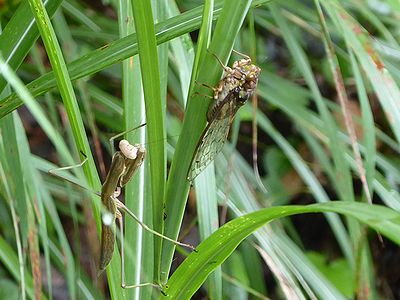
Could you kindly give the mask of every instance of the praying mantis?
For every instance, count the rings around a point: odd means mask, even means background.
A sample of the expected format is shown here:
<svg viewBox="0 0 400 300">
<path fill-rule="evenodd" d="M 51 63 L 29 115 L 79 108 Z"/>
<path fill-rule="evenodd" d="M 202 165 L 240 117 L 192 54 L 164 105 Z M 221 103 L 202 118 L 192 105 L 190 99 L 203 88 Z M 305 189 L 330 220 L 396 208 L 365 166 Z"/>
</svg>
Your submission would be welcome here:
<svg viewBox="0 0 400 300">
<path fill-rule="evenodd" d="M 142 165 L 146 155 L 146 150 L 142 145 L 138 144 L 133 145 L 124 139 L 119 142 L 119 150 L 114 153 L 109 171 L 102 186 L 101 193 L 95 193 L 101 197 L 101 201 L 106 211 L 102 216 L 102 225 L 100 258 L 98 267 L 100 272 L 104 271 L 110 262 L 114 252 L 115 240 L 115 221 L 118 220 L 121 237 L 120 241 L 121 251 L 121 287 L 126 289 L 147 286 L 161 287 L 153 283 L 144 283 L 128 285 L 125 282 L 125 266 L 123 218 L 121 211 L 128 214 L 131 217 L 145 230 L 168 241 L 195 251 L 195 247 L 172 239 L 152 229 L 144 223 L 118 199 L 122 189 L 131 179 Z M 82 165 L 87 161 L 87 158 L 78 165 L 48 170 L 51 175 L 64 178 L 54 172 L 69 169 Z M 132 130 L 136 129 L 145 125 L 145 123 L 133 129 Z"/>
</svg>

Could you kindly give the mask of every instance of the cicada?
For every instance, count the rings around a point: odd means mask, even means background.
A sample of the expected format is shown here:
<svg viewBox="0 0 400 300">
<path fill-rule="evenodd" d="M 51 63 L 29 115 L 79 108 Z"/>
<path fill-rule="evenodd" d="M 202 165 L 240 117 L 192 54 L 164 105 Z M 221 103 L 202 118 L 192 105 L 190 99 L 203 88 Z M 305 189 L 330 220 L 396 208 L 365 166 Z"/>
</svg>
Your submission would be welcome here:
<svg viewBox="0 0 400 300">
<path fill-rule="evenodd" d="M 213 96 L 214 100 L 210 105 L 207 114 L 207 124 L 197 145 L 188 174 L 188 180 L 192 181 L 213 161 L 217 154 L 221 151 L 228 136 L 231 124 L 239 108 L 244 105 L 254 92 L 257 86 L 258 79 L 261 69 L 257 66 L 253 64 L 250 57 L 246 56 L 244 58 L 234 62 L 232 68 L 223 65 L 224 75 L 215 88 L 212 88 L 214 92 Z"/>
</svg>

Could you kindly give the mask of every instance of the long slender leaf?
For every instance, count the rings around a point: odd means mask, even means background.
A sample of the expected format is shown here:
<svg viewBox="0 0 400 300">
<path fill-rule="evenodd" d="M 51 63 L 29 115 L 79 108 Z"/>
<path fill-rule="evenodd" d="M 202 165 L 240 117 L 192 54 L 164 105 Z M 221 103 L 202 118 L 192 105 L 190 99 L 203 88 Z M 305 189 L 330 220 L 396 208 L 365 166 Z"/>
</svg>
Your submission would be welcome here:
<svg viewBox="0 0 400 300">
<path fill-rule="evenodd" d="M 30 9 L 28 1 L 23 1 L 9 22 L 0 36 L 0 52 L 5 59 L 6 63 L 14 70 L 18 69 L 18 68 L 31 48 L 35 41 L 39 35 L 38 29 L 34 21 L 34 17 Z M 46 0 L 45 4 L 49 15 L 52 16 L 62 2 L 61 0 Z M 4 89 L 6 82 L 5 78 L 0 73 L 0 93 Z"/>
<path fill-rule="evenodd" d="M 351 202 L 336 201 L 330 203 L 307 205 L 309 206 L 286 206 L 267 208 L 235 219 L 227 223 L 196 248 L 197 251 L 192 253 L 180 266 L 174 273 L 168 282 L 167 287 L 164 291 L 166 299 L 189 299 L 201 285 L 212 271 L 225 260 L 244 239 L 265 224 L 275 219 L 302 213 L 334 212 L 355 218 L 400 245 L 400 213 L 382 206 Z"/>
<path fill-rule="evenodd" d="M 88 159 L 87 163 L 83 165 L 83 169 L 90 187 L 96 190 L 100 190 L 100 182 L 86 135 L 82 119 L 70 79 L 62 53 L 47 13 L 43 4 L 40 0 L 31 0 L 29 2 L 34 15 L 49 58 L 53 68 L 58 87 L 66 109 L 71 126 L 77 148 L 84 152 Z M 99 202 L 93 201 L 92 205 L 96 219 L 98 231 L 100 231 L 100 215 Z M 111 261 L 111 268 L 106 269 L 110 278 L 114 278 L 113 273 L 116 272 L 117 265 Z M 120 296 L 120 292 L 110 279 L 110 290 L 115 297 Z M 71 295 L 74 299 L 77 295 Z M 81 159 L 85 158 L 82 155 Z"/>
<path fill-rule="evenodd" d="M 165 141 L 165 122 L 161 98 L 160 79 L 154 24 L 152 9 L 149 1 L 145 0 L 141 1 L 132 1 L 132 6 L 137 36 L 139 52 L 141 72 L 145 101 L 148 139 L 152 141 Z M 153 205 L 153 219 L 154 229 L 159 232 L 163 232 L 163 208 L 164 190 L 166 175 L 166 155 L 164 142 L 156 144 L 149 144 L 149 153 L 152 201 Z M 155 266 L 156 278 L 159 278 L 160 263 L 161 255 L 161 240 L 157 237 L 155 240 Z"/>
<path fill-rule="evenodd" d="M 197 93 L 203 94 L 208 92 L 203 87 L 195 86 L 191 95 L 183 123 L 183 128 L 176 149 L 172 163 L 167 184 L 166 199 L 166 207 L 165 209 L 167 217 L 165 231 L 166 236 L 177 238 L 182 219 L 190 184 L 187 178 L 187 173 L 197 142 L 204 127 L 207 105 L 210 103 Z M 226 1 L 219 19 L 216 26 L 209 50 L 220 58 L 225 63 L 232 49 L 234 41 L 250 5 L 250 1 L 241 0 L 237 2 Z M 203 83 L 214 85 L 221 75 L 222 71 L 221 67 L 215 62 L 215 58 L 212 54 L 208 53 L 205 58 L 202 67 L 199 71 L 197 80 Z M 169 244 L 163 244 L 162 272 L 164 281 L 168 275 L 173 255 L 174 246 Z M 222 47 L 218 44 L 222 38 L 225 42 Z M 172 215 L 176 216 L 173 218 L 167 218 Z"/>
</svg>

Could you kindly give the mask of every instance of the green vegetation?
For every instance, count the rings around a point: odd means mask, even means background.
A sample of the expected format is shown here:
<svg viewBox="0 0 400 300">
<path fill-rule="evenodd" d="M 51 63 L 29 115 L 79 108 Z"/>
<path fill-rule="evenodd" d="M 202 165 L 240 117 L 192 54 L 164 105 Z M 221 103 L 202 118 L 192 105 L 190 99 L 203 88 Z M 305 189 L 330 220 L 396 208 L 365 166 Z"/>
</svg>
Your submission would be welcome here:
<svg viewBox="0 0 400 300">
<path fill-rule="evenodd" d="M 391 275 L 396 265 L 384 259 L 384 255 L 397 259 L 400 236 L 399 154 L 400 122 L 399 4 L 395 1 L 322 0 L 298 1 L 261 0 L 213 1 L 160 0 L 104 1 L 47 0 L 45 9 L 41 0 L 0 2 L 0 298 L 21 299 L 191 299 L 209 298 L 214 299 L 394 299 L 400 292 Z M 110 137 L 145 122 L 146 126 L 124 135 L 132 143 L 140 143 L 148 150 L 143 166 L 126 186 L 121 200 L 151 228 L 171 238 L 199 246 L 192 253 L 145 231 L 126 215 L 125 220 L 125 271 L 127 284 L 160 283 L 160 289 L 148 286 L 134 289 L 122 289 L 119 245 L 105 273 L 98 274 L 102 204 L 98 196 L 111 160 Z M 211 91 L 201 84 L 216 86 L 223 72 L 214 55 L 228 65 L 239 58 L 232 49 L 248 54 L 261 69 L 256 96 L 240 109 L 233 122 L 229 140 L 213 164 L 197 177 L 192 188 L 187 175 L 195 149 L 206 123 Z M 51 176 L 49 170 L 78 163 L 86 158 L 88 162 L 70 172 L 61 172 L 69 181 Z M 252 160 L 257 146 L 259 175 Z M 252 133 L 257 127 L 258 143 Z"/>
</svg>

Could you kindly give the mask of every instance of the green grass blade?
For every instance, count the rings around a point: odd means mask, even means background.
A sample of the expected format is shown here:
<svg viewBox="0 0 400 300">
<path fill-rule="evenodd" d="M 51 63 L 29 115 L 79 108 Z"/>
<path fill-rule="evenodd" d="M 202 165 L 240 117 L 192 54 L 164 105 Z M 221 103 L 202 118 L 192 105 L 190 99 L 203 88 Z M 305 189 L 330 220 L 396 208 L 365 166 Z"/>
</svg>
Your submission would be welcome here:
<svg viewBox="0 0 400 300">
<path fill-rule="evenodd" d="M 356 82 L 357 92 L 360 103 L 362 115 L 362 123 L 363 129 L 365 150 L 364 157 L 364 161 L 367 182 L 370 189 L 371 195 L 373 195 L 373 185 L 372 183 L 375 176 L 375 168 L 377 151 L 376 150 L 376 142 L 375 135 L 376 135 L 372 110 L 370 106 L 368 98 L 366 89 L 362 78 L 360 69 L 357 63 L 353 52 L 351 50 L 350 54 L 350 58 L 353 71 Z"/>
<path fill-rule="evenodd" d="M 29 2 L 34 15 L 43 41 L 54 72 L 58 87 L 65 106 L 74 137 L 77 149 L 84 152 L 88 160 L 83 166 L 84 173 L 90 187 L 95 190 L 100 190 L 100 182 L 86 135 L 85 130 L 71 82 L 62 53 L 49 18 L 41 0 L 31 0 Z M 92 205 L 97 225 L 98 231 L 100 230 L 100 215 L 99 202 L 95 200 L 94 195 Z M 110 291 L 114 297 L 121 297 L 121 292 L 115 288 L 114 281 L 110 281 Z M 109 278 L 114 278 L 113 274 L 116 268 L 115 259 L 111 263 L 111 267 L 107 269 Z M 74 299 L 77 295 L 71 295 Z M 84 159 L 83 154 L 81 158 Z"/>
<path fill-rule="evenodd" d="M 7 242 L 0 235 L 0 259 L 6 268 L 9 270 L 10 274 L 19 281 L 21 280 L 20 273 L 16 270 L 19 270 L 19 264 L 18 259 L 16 255 L 13 250 Z M 33 280 L 30 274 L 25 273 L 25 281 L 26 283 L 25 290 L 28 296 L 32 299 L 34 299 L 34 293 Z M 45 300 L 46 298 L 42 295 L 41 299 Z"/>
<path fill-rule="evenodd" d="M 152 282 L 154 265 L 152 252 L 153 246 L 153 236 L 144 231 L 138 224 L 125 216 L 125 223 L 126 259 L 125 263 L 127 284 L 138 284 L 144 282 Z M 124 112 L 123 116 L 125 129 L 128 130 L 145 122 L 146 118 L 139 57 L 135 56 L 123 62 L 122 84 Z M 147 224 L 151 225 L 153 220 L 152 215 L 152 210 L 151 193 L 147 192 L 146 183 L 149 179 L 146 175 L 149 171 L 149 164 L 147 158 L 144 163 L 144 167 L 140 169 L 127 185 L 125 191 L 125 204 L 143 220 Z M 124 37 L 134 32 L 134 22 L 130 2 L 128 1 L 120 1 L 119 6 L 119 18 L 120 36 Z M 126 138 L 133 144 L 137 143 L 146 144 L 146 127 L 136 131 L 127 133 Z M 151 286 L 146 288 L 134 289 L 127 293 L 128 299 L 147 299 L 151 296 L 152 290 Z"/>
<path fill-rule="evenodd" d="M 262 226 L 271 221 L 280 218 L 292 215 L 304 213 L 334 212 L 355 218 L 400 245 L 400 213 L 382 206 L 351 202 L 336 201 L 322 204 L 316 204 L 305 206 L 285 206 L 268 208 L 234 219 L 223 226 L 211 236 L 197 247 L 197 251 L 189 255 L 173 274 L 167 284 L 168 288 L 164 291 L 167 295 L 163 299 L 189 299 L 197 290 L 215 268 L 226 260 L 240 243 L 247 237 Z"/>
<path fill-rule="evenodd" d="M 205 169 L 203 173 L 198 176 L 195 181 L 195 188 L 197 203 L 197 210 L 200 238 L 201 241 L 205 239 L 219 228 L 218 206 L 217 199 L 217 193 L 214 168 L 214 162 L 209 167 Z M 205 1 L 203 15 L 203 21 L 200 28 L 193 68 L 190 84 L 192 89 L 198 74 L 199 69 L 206 55 L 206 52 L 210 42 L 213 16 L 213 11 L 214 1 Z M 220 266 L 211 275 L 207 283 L 207 289 L 211 299 L 222 299 L 222 272 Z"/>
<path fill-rule="evenodd" d="M 202 19 L 202 23 L 200 27 L 198 40 L 197 43 L 197 49 L 194 61 L 193 70 L 191 77 L 191 83 L 192 85 L 197 77 L 200 66 L 204 59 L 206 55 L 206 51 L 209 45 L 211 38 L 211 33 L 213 17 L 213 13 L 214 1 L 212 0 L 206 0 L 204 6 Z"/>
<path fill-rule="evenodd" d="M 283 37 L 297 65 L 298 69 L 303 75 L 311 91 L 319 112 L 326 128 L 329 140 L 329 144 L 334 164 L 335 175 L 337 179 L 334 184 L 341 199 L 345 199 L 349 201 L 354 201 L 353 185 L 349 167 L 343 156 L 345 147 L 342 143 L 338 142 L 336 125 L 328 110 L 320 92 L 316 81 L 312 72 L 310 64 L 304 51 L 301 47 L 299 42 L 295 36 L 292 29 L 286 21 L 281 12 L 281 10 L 275 3 L 271 3 L 270 7 L 272 15 L 283 33 Z M 354 258 L 348 238 L 343 237 L 339 240 L 341 248 L 349 262 L 354 262 Z"/>
<path fill-rule="evenodd" d="M 44 41 L 49 58 L 54 68 L 55 73 L 60 92 L 65 103 L 70 122 L 76 139 L 77 148 L 84 152 L 89 158 L 89 163 L 83 166 L 91 187 L 95 189 L 99 189 L 99 182 L 87 138 L 84 133 L 85 131 L 70 79 L 67 71 L 61 50 L 59 46 L 53 29 L 47 14 L 41 2 L 33 0 L 29 2 L 32 6 L 32 10 L 35 14 L 35 17 L 39 26 L 42 38 Z"/>
<path fill-rule="evenodd" d="M 189 182 L 187 179 L 187 174 L 196 145 L 206 122 L 206 113 L 209 101 L 194 92 L 202 94 L 211 93 L 205 87 L 195 86 L 188 102 L 182 129 L 173 159 L 167 184 L 166 199 L 166 211 L 167 217 L 165 230 L 165 234 L 170 237 L 177 238 L 189 189 Z M 209 50 L 220 58 L 222 62 L 226 62 L 232 49 L 235 38 L 242 24 L 250 5 L 251 1 L 245 1 L 235 2 L 225 1 L 221 15 L 217 23 Z M 212 54 L 208 53 L 199 72 L 198 81 L 212 86 L 216 84 L 222 73 L 221 67 L 215 62 L 215 58 Z M 162 270 L 163 282 L 168 275 L 173 256 L 174 246 L 169 244 L 163 243 L 163 249 Z M 220 40 L 224 40 L 222 45 Z M 170 216 L 175 216 L 172 218 L 167 218 Z"/>
<path fill-rule="evenodd" d="M 166 149 L 167 143 L 167 128 L 166 124 L 167 108 L 168 67 L 168 53 L 169 43 L 164 43 L 158 45 L 155 49 L 158 56 L 159 83 L 160 99 L 160 104 L 163 118 L 159 117 L 157 118 L 162 126 L 159 126 L 156 130 L 161 132 L 156 138 L 164 137 L 160 140 L 154 140 L 149 137 L 149 141 L 160 141 L 152 145 L 157 149 L 162 148 L 159 153 L 160 157 L 160 163 L 163 162 L 164 169 L 158 167 L 156 173 L 157 171 L 159 177 L 159 181 L 163 183 L 162 187 L 155 188 L 154 185 L 153 176 L 151 177 L 152 189 L 158 189 L 157 196 L 162 198 L 154 198 L 155 193 L 153 192 L 152 204 L 153 206 L 153 227 L 160 232 L 163 232 L 164 228 L 164 213 L 165 201 L 164 197 L 167 172 L 167 153 Z M 169 0 L 152 0 L 151 3 L 154 16 L 154 23 L 158 23 L 167 19 L 167 6 L 169 6 Z M 157 281 L 160 277 L 160 273 L 162 244 L 164 240 L 154 237 L 155 238 L 154 245 L 154 277 Z M 154 47 L 157 43 L 155 33 L 155 29 L 153 29 L 151 34 L 154 34 Z M 164 176 L 158 173 L 162 171 L 164 172 Z M 154 103 L 155 98 L 150 101 Z M 152 113 L 157 113 L 155 109 Z M 150 170 L 150 174 L 152 174 L 153 170 Z M 153 164 L 150 160 L 150 166 Z"/>
<path fill-rule="evenodd" d="M 136 33 L 129 36 L 106 45 L 85 55 L 68 65 L 68 70 L 72 81 L 97 72 L 132 56 L 138 53 Z M 163 22 L 156 24 L 155 29 L 156 33 L 157 43 L 161 44 L 181 35 L 198 29 L 201 23 L 201 15 L 202 7 L 199 7 Z M 37 96 L 42 94 L 50 89 L 55 87 L 56 83 L 53 72 L 51 72 L 27 84 L 33 96 Z M 0 100 L 0 118 L 18 107 L 22 104 L 21 100 L 14 94 Z M 221 2 L 218 2 L 214 9 L 214 18 L 217 18 L 221 12 Z M 252 3 L 254 6 L 271 0 L 259 0 Z"/>
<path fill-rule="evenodd" d="M 336 91 L 348 136 L 349 136 L 354 156 L 357 162 L 357 166 L 358 174 L 363 186 L 364 191 L 364 195 L 369 203 L 372 203 L 371 193 L 367 182 L 365 173 L 366 173 L 361 157 L 360 151 L 358 146 L 354 123 L 351 115 L 349 99 L 346 91 L 342 73 L 337 56 L 334 49 L 334 45 L 329 34 L 326 21 L 319 0 L 314 0 L 314 5 L 316 6 L 320 24 L 322 29 L 323 36 L 322 37 L 331 73 L 334 80 Z"/>
<path fill-rule="evenodd" d="M 171 80 L 171 74 L 170 76 L 169 89 L 176 89 L 175 97 L 182 106 L 185 107 L 189 91 L 192 73 L 194 57 L 194 48 L 192 40 L 189 34 L 183 34 L 178 38 L 174 39 L 169 42 L 170 47 L 170 51 L 173 58 L 169 62 L 169 67 L 176 73 L 179 80 L 178 79 L 175 85 L 175 80 Z M 168 4 L 167 11 L 169 18 L 174 17 L 180 14 L 178 7 L 175 2 Z"/>
<path fill-rule="evenodd" d="M 343 9 L 337 1 L 332 2 L 324 1 L 323 3 L 330 15 L 337 23 L 343 32 L 343 37 L 352 49 L 369 80 L 379 100 L 382 107 L 387 114 L 389 123 L 397 140 L 400 141 L 400 110 L 397 101 L 400 97 L 400 90 L 394 79 L 385 67 L 384 63 L 379 55 L 374 49 L 371 38 L 368 32 Z"/>
<path fill-rule="evenodd" d="M 22 1 L 17 10 L 0 35 L 0 54 L 4 57 L 6 62 L 10 65 L 13 70 L 17 69 L 23 61 L 25 57 L 40 34 L 34 21 L 34 17 L 30 9 L 28 1 Z M 50 16 L 53 15 L 61 3 L 61 0 L 48 0 L 46 3 L 46 8 Z M 0 75 L 0 93 L 4 89 L 6 82 L 5 78 Z"/>
<path fill-rule="evenodd" d="M 21 294 L 21 299 L 26 299 L 26 276 L 24 258 L 26 254 L 29 225 L 27 216 L 30 205 L 28 197 L 26 197 L 26 191 L 25 186 L 19 186 L 20 178 L 23 178 L 22 174 L 21 163 L 18 151 L 18 144 L 16 135 L 15 122 L 18 117 L 14 114 L 5 118 L 0 121 L 1 142 L 2 142 L 0 150 L 2 158 L 0 168 L 2 185 L 0 187 L 0 191 L 10 209 L 12 219 L 18 258 L 18 264 L 19 278 Z"/>
<path fill-rule="evenodd" d="M 306 165 L 302 158 L 300 156 L 293 148 L 275 128 L 274 128 L 269 120 L 262 115 L 258 115 L 259 120 L 259 124 L 275 141 L 282 149 L 290 160 L 294 167 L 304 180 L 307 184 L 314 195 L 317 201 L 322 202 L 326 202 L 331 201 L 323 188 L 315 176 Z M 334 215 L 330 214 L 327 215 L 327 219 L 332 229 L 335 234 L 338 241 L 340 245 L 345 245 L 349 243 L 349 238 L 347 234 L 346 230 L 339 218 Z"/>
<path fill-rule="evenodd" d="M 197 203 L 197 212 L 199 224 L 200 241 L 204 240 L 219 228 L 218 204 L 217 201 L 217 193 L 214 168 L 214 164 L 212 164 L 204 170 L 203 173 L 198 176 L 195 181 L 195 187 Z M 217 268 L 210 277 L 207 283 L 207 288 L 211 298 L 214 299 L 222 299 L 222 275 L 221 268 Z"/>
<path fill-rule="evenodd" d="M 344 299 L 336 289 L 320 274 L 303 253 L 303 249 L 290 239 L 282 228 L 282 224 L 278 223 L 274 223 L 254 235 L 258 243 L 271 259 L 269 264 L 274 270 L 274 275 L 277 279 L 282 290 L 288 286 L 291 292 L 301 298 L 306 291 L 308 298 L 315 298 L 314 293 L 321 299 Z M 262 209 L 258 197 L 253 192 L 246 179 L 253 177 L 255 187 L 256 186 L 255 175 L 251 167 L 241 156 L 234 152 L 232 162 L 232 170 L 229 194 L 222 184 L 218 184 L 219 188 L 219 199 L 220 203 L 227 204 L 234 216 L 239 217 L 245 214 L 253 212 Z M 228 163 L 228 159 L 221 155 L 216 158 L 218 166 L 217 172 L 218 178 L 225 179 Z"/>
<path fill-rule="evenodd" d="M 161 141 L 165 140 L 165 123 L 161 98 L 159 69 L 152 9 L 149 1 L 145 0 L 132 2 L 133 12 L 136 30 L 139 51 L 140 63 L 145 102 L 147 129 L 147 136 L 150 141 Z M 153 226 L 155 231 L 163 232 L 163 208 L 164 190 L 166 175 L 166 154 L 165 147 L 163 143 L 149 144 L 149 148 L 150 172 L 152 188 L 153 218 Z M 155 272 L 159 272 L 161 255 L 161 240 L 155 237 Z M 159 274 L 156 274 L 156 278 L 159 278 Z"/>
</svg>

